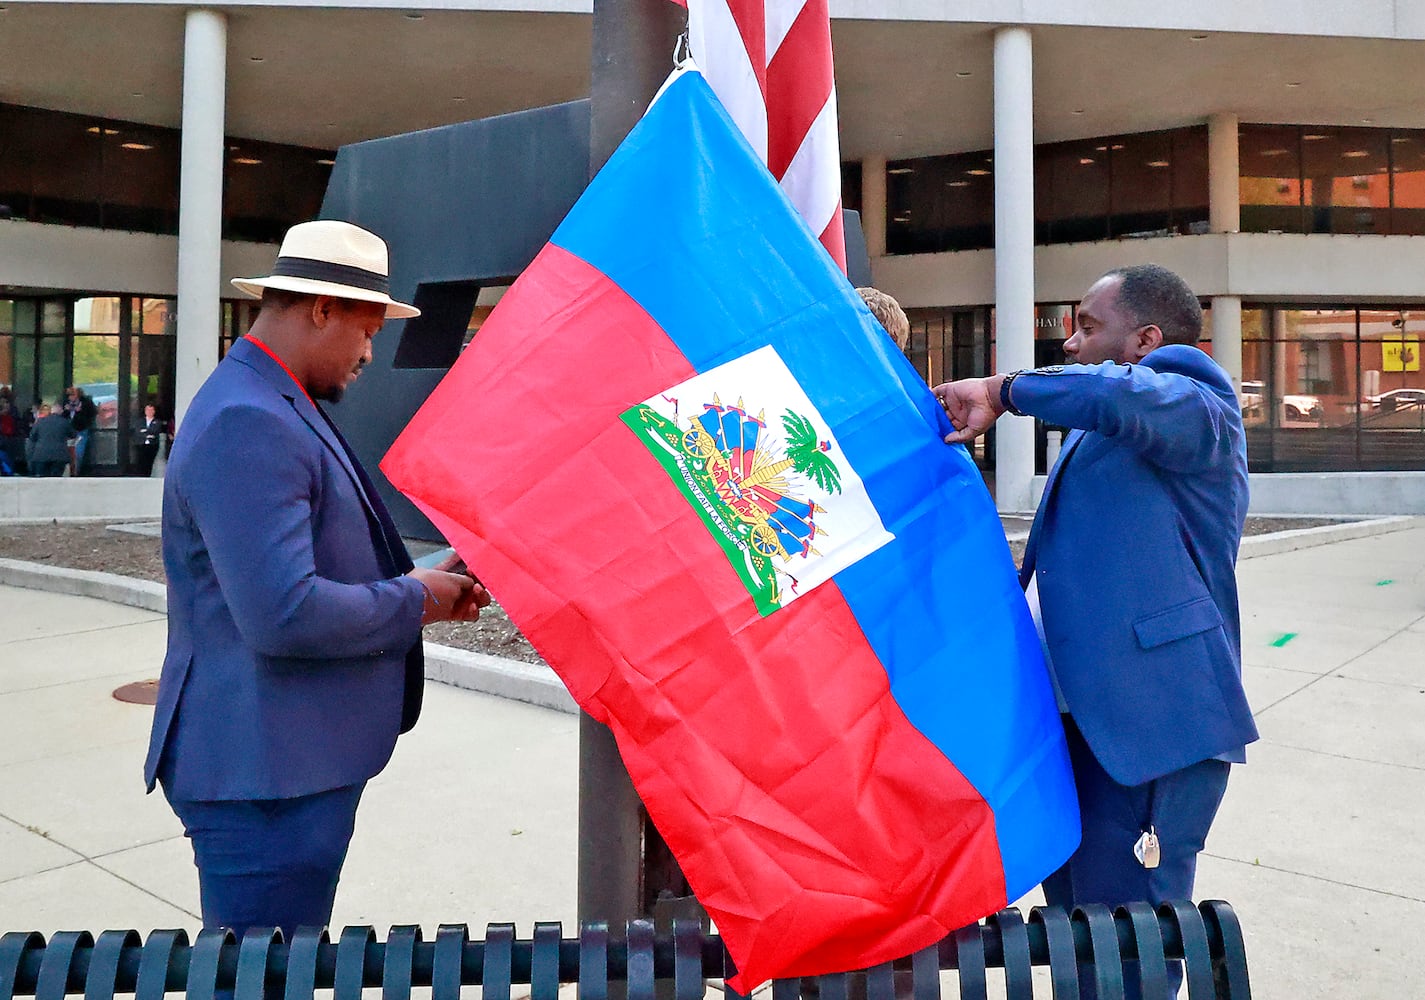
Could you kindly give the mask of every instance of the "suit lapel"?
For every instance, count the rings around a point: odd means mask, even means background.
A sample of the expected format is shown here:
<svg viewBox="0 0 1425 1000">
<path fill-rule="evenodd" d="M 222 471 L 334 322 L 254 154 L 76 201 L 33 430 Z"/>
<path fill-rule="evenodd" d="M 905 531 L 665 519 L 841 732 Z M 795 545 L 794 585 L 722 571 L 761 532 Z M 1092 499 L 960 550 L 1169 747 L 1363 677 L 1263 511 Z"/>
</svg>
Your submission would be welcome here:
<svg viewBox="0 0 1425 1000">
<path fill-rule="evenodd" d="M 1037 509 L 1028 540 L 1020 574 L 1021 587 L 1026 587 L 1035 569 L 1041 529 L 1046 511 L 1059 484 L 1063 469 L 1086 435 L 1085 431 L 1076 429 L 1071 431 L 1061 450 L 1057 460 L 1047 477 L 1043 495 Z"/>
<path fill-rule="evenodd" d="M 229 352 L 229 356 L 253 369 L 263 376 L 292 407 L 294 412 L 313 432 L 337 460 L 350 479 L 365 512 L 373 528 L 373 541 L 379 540 L 392 565 L 404 573 L 408 568 L 409 557 L 403 559 L 397 554 L 405 555 L 404 543 L 400 542 L 388 513 L 380 502 L 369 480 L 356 462 L 348 446 L 330 419 L 293 381 L 291 376 L 273 361 L 261 348 L 239 340 Z"/>
</svg>

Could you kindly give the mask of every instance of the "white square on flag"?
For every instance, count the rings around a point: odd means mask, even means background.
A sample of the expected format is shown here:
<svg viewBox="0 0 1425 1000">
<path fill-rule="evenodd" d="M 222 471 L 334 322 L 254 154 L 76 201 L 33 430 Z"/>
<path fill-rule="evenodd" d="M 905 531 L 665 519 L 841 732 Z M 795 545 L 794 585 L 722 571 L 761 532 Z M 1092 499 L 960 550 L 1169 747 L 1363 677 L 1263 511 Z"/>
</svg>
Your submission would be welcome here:
<svg viewBox="0 0 1425 1000">
<path fill-rule="evenodd" d="M 764 617 L 794 601 L 893 539 L 828 425 L 772 346 L 766 346 L 684 381 L 625 411 L 622 418 L 659 462 L 727 556 Z"/>
</svg>

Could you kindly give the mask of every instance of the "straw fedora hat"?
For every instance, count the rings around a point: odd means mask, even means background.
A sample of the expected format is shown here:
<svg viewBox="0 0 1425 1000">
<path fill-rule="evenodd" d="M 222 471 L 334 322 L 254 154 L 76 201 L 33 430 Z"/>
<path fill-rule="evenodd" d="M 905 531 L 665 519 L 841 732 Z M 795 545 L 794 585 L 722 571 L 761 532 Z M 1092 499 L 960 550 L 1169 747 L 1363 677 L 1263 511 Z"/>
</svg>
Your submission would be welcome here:
<svg viewBox="0 0 1425 1000">
<path fill-rule="evenodd" d="M 386 304 L 386 319 L 417 317 L 421 311 L 412 305 L 394 301 L 389 294 L 388 248 L 383 239 L 368 231 L 348 222 L 323 220 L 297 224 L 285 233 L 272 274 L 264 277 L 231 279 L 232 286 L 249 295 L 260 298 L 265 287 L 312 295 L 325 295 L 348 299 Z"/>
</svg>

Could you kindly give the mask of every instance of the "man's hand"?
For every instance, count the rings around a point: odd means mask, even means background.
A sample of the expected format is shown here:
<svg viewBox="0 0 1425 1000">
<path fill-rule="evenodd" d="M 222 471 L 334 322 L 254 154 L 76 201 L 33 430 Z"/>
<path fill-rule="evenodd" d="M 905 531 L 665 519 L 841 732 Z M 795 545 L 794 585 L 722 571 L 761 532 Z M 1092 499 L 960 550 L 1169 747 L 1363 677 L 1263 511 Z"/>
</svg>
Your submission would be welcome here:
<svg viewBox="0 0 1425 1000">
<path fill-rule="evenodd" d="M 492 602 L 492 597 L 458 554 L 453 553 L 434 567 L 438 570 L 467 576 L 474 584 L 466 599 L 461 620 L 473 620 L 478 618 L 479 610 L 489 606 Z M 473 607 L 474 613 L 468 614 Z"/>
<path fill-rule="evenodd" d="M 422 625 L 443 621 L 464 621 L 478 619 L 479 609 L 490 604 L 490 595 L 467 573 L 448 572 L 443 570 L 417 567 L 411 570 L 407 575 L 413 577 L 424 586 L 426 593 Z"/>
<path fill-rule="evenodd" d="M 986 432 L 1004 411 L 1000 403 L 1000 388 L 1004 375 L 996 375 L 986 378 L 966 379 L 937 385 L 932 391 L 941 403 L 956 430 L 943 439 L 949 444 L 967 444 Z"/>
</svg>

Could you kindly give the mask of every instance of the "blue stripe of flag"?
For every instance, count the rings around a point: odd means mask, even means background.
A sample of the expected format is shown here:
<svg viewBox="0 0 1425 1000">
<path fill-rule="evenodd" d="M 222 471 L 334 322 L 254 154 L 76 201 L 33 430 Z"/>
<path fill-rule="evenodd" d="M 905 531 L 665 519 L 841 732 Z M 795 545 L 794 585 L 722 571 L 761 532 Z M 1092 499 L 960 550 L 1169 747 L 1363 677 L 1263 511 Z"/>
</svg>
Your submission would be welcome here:
<svg viewBox="0 0 1425 1000">
<path fill-rule="evenodd" d="M 1031 774 L 1022 754 L 1029 741 L 1053 757 L 1060 725 L 1033 631 L 1003 538 L 1002 527 L 968 453 L 941 443 L 948 426 L 940 407 L 752 152 L 699 74 L 685 72 L 670 85 L 557 230 L 551 241 L 603 272 L 648 311 L 699 373 L 771 344 L 830 426 L 896 541 L 837 575 L 836 582 L 889 675 L 893 694 L 913 725 L 943 751 L 993 808 L 1010 900 L 1031 888 L 1055 861 L 1066 858 L 1077 838 L 1077 814 L 1068 777 L 1043 768 Z M 937 577 L 949 567 L 971 568 L 982 574 L 973 579 Z M 969 702 L 957 696 L 967 684 L 981 693 Z M 1060 844 L 1046 830 L 1065 830 Z"/>
</svg>

